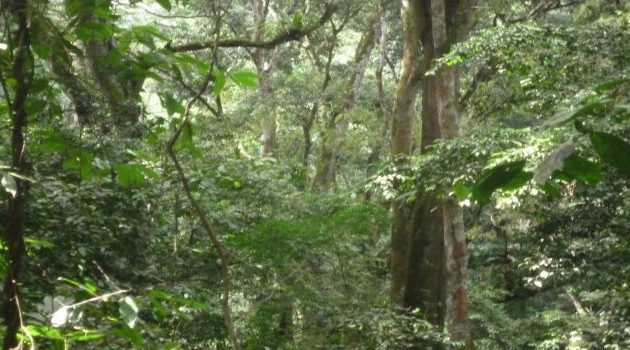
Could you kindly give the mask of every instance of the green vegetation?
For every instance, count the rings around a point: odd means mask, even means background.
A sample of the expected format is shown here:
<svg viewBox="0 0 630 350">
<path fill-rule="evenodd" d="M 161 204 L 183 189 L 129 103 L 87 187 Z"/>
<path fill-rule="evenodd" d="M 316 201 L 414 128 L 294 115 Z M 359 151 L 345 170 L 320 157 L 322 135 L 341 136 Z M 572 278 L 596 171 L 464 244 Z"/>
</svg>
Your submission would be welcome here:
<svg viewBox="0 0 630 350">
<path fill-rule="evenodd" d="M 157 0 L 6 0 L 0 2 L 0 233 L 3 349 L 473 349 L 630 349 L 630 2 L 605 0 L 439 1 Z"/>
</svg>

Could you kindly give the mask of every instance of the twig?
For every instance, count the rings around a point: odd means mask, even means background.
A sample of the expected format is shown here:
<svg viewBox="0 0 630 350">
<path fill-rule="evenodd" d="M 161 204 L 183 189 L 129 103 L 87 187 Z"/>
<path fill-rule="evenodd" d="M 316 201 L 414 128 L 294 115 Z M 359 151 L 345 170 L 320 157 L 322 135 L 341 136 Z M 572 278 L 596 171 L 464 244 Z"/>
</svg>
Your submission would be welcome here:
<svg viewBox="0 0 630 350">
<path fill-rule="evenodd" d="M 18 296 L 16 294 L 15 299 L 16 299 L 16 303 L 19 313 L 20 329 L 29 340 L 30 345 L 29 348 L 31 350 L 35 350 L 35 344 L 34 339 L 31 334 L 25 326 L 23 320 L 21 308 L 21 304 L 20 304 Z M 20 339 L 20 342 L 17 348 L 21 350 L 21 345 L 23 341 L 24 340 Z"/>
<path fill-rule="evenodd" d="M 80 306 L 94 302 L 107 299 L 108 298 L 113 296 L 130 292 L 130 290 L 128 289 L 122 289 L 124 290 L 119 290 L 94 297 L 69 305 L 65 305 L 60 308 L 59 310 L 64 309 L 74 309 Z"/>
</svg>

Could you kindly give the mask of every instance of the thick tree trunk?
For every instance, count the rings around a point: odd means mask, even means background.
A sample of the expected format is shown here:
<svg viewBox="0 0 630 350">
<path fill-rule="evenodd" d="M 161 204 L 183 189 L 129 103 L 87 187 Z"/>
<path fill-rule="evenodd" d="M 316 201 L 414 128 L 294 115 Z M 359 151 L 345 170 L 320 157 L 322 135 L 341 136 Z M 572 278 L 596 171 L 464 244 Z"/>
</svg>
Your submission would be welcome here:
<svg viewBox="0 0 630 350">
<path fill-rule="evenodd" d="M 414 206 L 409 259 L 409 267 L 404 296 L 404 306 L 411 309 L 417 308 L 422 311 L 428 321 L 439 328 L 444 326 L 444 260 L 443 237 L 444 227 L 441 204 L 433 193 L 428 193 L 418 190 L 417 200 Z M 440 137 L 438 113 L 438 107 L 436 103 L 436 79 L 432 77 L 424 77 L 422 84 L 422 130 L 421 151 L 423 152 Z"/>
<path fill-rule="evenodd" d="M 398 84 L 395 99 L 394 115 L 392 123 L 392 131 L 391 154 L 395 161 L 400 164 L 404 164 L 411 153 L 413 142 L 414 107 L 418 90 L 418 83 L 421 75 L 419 61 L 419 43 L 418 39 L 420 35 L 419 10 L 418 4 L 413 1 L 404 1 L 401 10 L 403 37 L 403 50 L 401 75 Z M 405 202 L 393 201 L 392 206 L 393 222 L 391 238 L 391 246 L 390 263 L 391 273 L 390 300 L 395 304 L 402 305 L 404 290 L 407 278 L 407 271 L 409 263 L 409 256 L 408 252 L 410 242 L 413 212 Z"/>
<path fill-rule="evenodd" d="M 98 108 L 95 104 L 95 100 L 88 87 L 75 73 L 72 64 L 72 58 L 65 50 L 60 48 L 59 50 L 55 50 L 49 61 L 53 73 L 57 81 L 64 87 L 64 91 L 68 96 L 74 106 L 75 116 L 74 122 L 81 126 L 93 123 L 97 120 Z M 47 41 L 52 45 L 62 46 L 55 37 L 56 33 L 55 28 L 39 27 L 40 35 L 44 35 Z"/>
<path fill-rule="evenodd" d="M 13 100 L 9 104 L 10 108 L 12 128 L 11 147 L 11 166 L 13 170 L 23 176 L 27 176 L 29 167 L 26 158 L 26 131 L 28 118 L 26 108 L 27 97 L 30 91 L 29 72 L 33 69 L 32 54 L 30 50 L 30 32 L 27 15 L 28 4 L 27 0 L 16 0 L 9 3 L 2 3 L 8 8 L 11 18 L 18 25 L 13 37 L 9 39 L 13 45 L 14 57 L 11 75 L 15 82 Z M 7 252 L 6 258 L 7 268 L 3 291 L 3 311 L 6 327 L 3 349 L 12 349 L 17 347 L 19 343 L 17 335 L 22 325 L 22 319 L 19 300 L 19 285 L 22 269 L 25 249 L 23 228 L 28 184 L 24 179 L 13 177 L 16 185 L 12 194 L 8 197 L 8 211 L 6 232 L 3 238 L 6 244 Z M 7 174 L 3 176 L 12 176 Z"/>
<path fill-rule="evenodd" d="M 138 103 L 142 86 L 144 82 L 144 76 L 133 79 L 122 79 L 120 73 L 121 68 L 128 68 L 129 61 L 118 52 L 112 38 L 104 38 L 93 36 L 83 41 L 88 64 L 94 78 L 104 96 L 113 119 L 114 124 L 120 133 L 125 136 L 135 136 L 134 126 L 139 122 L 142 110 Z M 74 16 L 80 25 L 92 24 L 106 25 L 107 21 L 87 8 L 77 6 L 73 8 L 74 13 L 69 13 L 70 16 Z M 106 3 L 111 7 L 111 1 Z"/>
<path fill-rule="evenodd" d="M 406 284 L 404 288 L 403 306 L 410 308 L 419 308 L 424 314 L 427 320 L 439 328 L 446 326 L 454 340 L 463 342 L 468 350 L 472 345 L 468 323 L 468 302 L 466 290 L 466 267 L 467 259 L 462 210 L 453 200 L 439 200 L 435 194 L 418 189 L 418 199 L 415 203 Z M 455 68 L 447 67 L 439 70 L 435 76 L 424 76 L 422 83 L 422 135 L 421 148 L 423 152 L 439 138 L 453 138 L 458 136 L 457 83 Z M 466 1 L 444 0 L 417 0 L 412 2 L 418 7 L 418 16 L 414 18 L 419 28 L 419 38 L 422 43 L 424 59 L 421 67 L 429 67 L 433 61 L 448 51 L 451 43 L 457 40 L 461 33 L 467 29 L 465 18 L 468 8 Z"/>
</svg>

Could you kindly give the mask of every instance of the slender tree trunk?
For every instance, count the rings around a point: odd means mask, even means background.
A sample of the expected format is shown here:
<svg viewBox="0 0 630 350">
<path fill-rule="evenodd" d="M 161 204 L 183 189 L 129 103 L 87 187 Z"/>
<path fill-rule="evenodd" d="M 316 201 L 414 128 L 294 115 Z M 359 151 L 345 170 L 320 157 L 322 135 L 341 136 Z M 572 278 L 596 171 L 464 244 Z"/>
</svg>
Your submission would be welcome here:
<svg viewBox="0 0 630 350">
<path fill-rule="evenodd" d="M 195 198 L 191 189 L 189 180 L 178 158 L 174 147 L 190 118 L 191 107 L 203 94 L 207 89 L 212 76 L 212 66 L 202 86 L 193 98 L 187 103 L 184 115 L 183 120 L 175 131 L 171 134 L 166 146 L 167 152 L 174 166 L 186 196 L 201 224 L 218 256 L 222 280 L 222 289 L 221 304 L 222 312 L 230 343 L 233 350 L 240 350 L 241 348 L 238 329 L 236 328 L 230 303 L 232 283 L 230 272 L 231 256 L 230 251 L 221 240 L 219 234 L 211 222 L 202 205 Z M 217 37 L 219 34 L 219 29 L 217 29 Z"/>
<path fill-rule="evenodd" d="M 293 300 L 292 300 L 287 297 L 286 305 L 284 305 L 282 311 L 280 315 L 279 328 L 280 335 L 288 342 L 292 342 L 294 338 L 294 323 L 293 318 L 294 308 L 294 304 Z"/>
<path fill-rule="evenodd" d="M 302 164 L 305 170 L 308 169 L 309 163 L 312 147 L 312 142 L 311 135 L 312 127 L 317 116 L 319 104 L 316 101 L 312 106 L 306 119 L 302 123 L 302 128 L 304 143 L 302 158 Z"/>
<path fill-rule="evenodd" d="M 464 233 L 463 213 L 460 206 L 452 199 L 447 199 L 442 208 L 444 220 L 445 280 L 445 318 L 446 326 L 453 339 L 464 343 L 466 349 L 472 349 L 472 340 L 468 323 L 468 303 L 466 283 L 467 279 L 467 264 L 468 256 Z M 456 68 L 446 66 L 439 70 L 436 77 L 437 85 L 436 98 L 438 109 L 440 132 L 444 138 L 455 138 L 459 136 L 457 86 Z M 447 18 L 444 0 L 431 0 L 433 35 L 435 47 L 440 54 L 447 53 L 449 45 L 447 34 Z"/>
<path fill-rule="evenodd" d="M 262 157 L 272 156 L 277 144 L 277 120 L 274 112 L 270 110 L 269 105 L 271 76 L 277 57 L 277 49 L 270 51 L 263 49 L 255 49 L 251 54 L 257 70 L 258 78 L 258 106 L 263 108 L 262 117 L 260 143 L 260 153 Z M 263 35 L 264 27 L 267 20 L 270 5 L 268 0 L 252 0 L 252 5 L 256 30 L 254 36 L 254 41 L 260 41 Z"/>
<path fill-rule="evenodd" d="M 307 41 L 309 46 L 307 48 L 313 63 L 316 68 L 323 72 L 324 78 L 320 89 L 321 95 L 325 94 L 331 80 L 331 67 L 338 35 L 342 28 L 338 28 L 331 22 L 332 31 L 331 35 L 327 37 L 325 45 L 323 47 L 326 51 L 326 61 L 322 64 L 317 55 L 317 50 L 310 39 Z M 302 157 L 302 163 L 304 174 L 304 183 L 302 189 L 306 187 L 309 182 L 308 177 L 310 160 L 313 146 L 312 135 L 313 126 L 321 113 L 323 104 L 321 100 L 317 99 L 312 105 L 306 117 L 301 119 L 301 124 L 304 141 L 304 145 Z"/>
<path fill-rule="evenodd" d="M 11 165 L 13 170 L 21 175 L 27 176 L 29 168 L 26 158 L 26 141 L 25 137 L 28 119 L 26 108 L 27 97 L 30 91 L 30 80 L 29 75 L 33 68 L 33 58 L 30 48 L 30 30 L 27 17 L 28 9 L 28 0 L 15 0 L 10 2 L 2 2 L 2 6 L 9 11 L 12 21 L 14 21 L 17 28 L 13 37 L 9 39 L 12 44 L 13 55 L 12 77 L 15 81 L 13 102 L 9 103 L 10 108 L 12 128 L 11 147 Z M 3 296 L 3 310 L 6 327 L 3 349 L 13 349 L 19 345 L 17 335 L 22 325 L 22 319 L 19 300 L 19 285 L 22 269 L 25 249 L 24 242 L 24 230 L 23 230 L 28 183 L 24 179 L 12 177 L 16 185 L 13 193 L 8 197 L 8 215 L 6 231 L 4 238 L 7 248 L 6 261 L 8 265 L 4 283 Z M 10 95 L 5 97 L 10 100 Z"/>
<path fill-rule="evenodd" d="M 258 94 L 258 106 L 263 109 L 262 131 L 260 139 L 260 154 L 264 157 L 273 156 L 277 143 L 277 120 L 274 112 L 271 110 L 269 101 L 270 93 L 270 85 L 271 67 L 272 63 L 265 61 L 265 55 L 261 51 L 259 56 L 262 61 L 258 61 L 257 66 L 257 70 L 259 79 Z"/>
<path fill-rule="evenodd" d="M 378 1 L 378 11 L 379 21 L 377 29 L 377 35 L 379 46 L 379 53 L 378 64 L 375 71 L 376 85 L 376 99 L 375 107 L 377 118 L 381 125 L 381 129 L 380 134 L 372 148 L 367 160 L 367 165 L 366 170 L 367 176 L 371 176 L 374 172 L 374 168 L 381 158 L 384 147 L 386 143 L 390 127 L 390 116 L 391 112 L 387 101 L 384 89 L 384 68 L 386 63 L 387 49 L 387 40 L 388 28 L 387 23 L 386 2 L 383 0 Z M 366 199 L 369 199 L 370 195 L 369 191 L 366 195 Z"/>
<path fill-rule="evenodd" d="M 346 94 L 335 103 L 328 112 L 329 116 L 326 124 L 326 128 L 323 133 L 320 156 L 314 181 L 315 187 L 321 191 L 329 191 L 336 179 L 337 159 L 340 153 L 345 135 L 349 125 L 349 121 L 346 114 L 351 111 L 355 104 L 357 95 L 362 83 L 363 78 L 370 55 L 374 46 L 375 28 L 377 16 L 372 16 L 364 33 L 358 44 L 352 64 L 352 72 L 347 80 L 342 86 L 341 92 Z"/>
</svg>

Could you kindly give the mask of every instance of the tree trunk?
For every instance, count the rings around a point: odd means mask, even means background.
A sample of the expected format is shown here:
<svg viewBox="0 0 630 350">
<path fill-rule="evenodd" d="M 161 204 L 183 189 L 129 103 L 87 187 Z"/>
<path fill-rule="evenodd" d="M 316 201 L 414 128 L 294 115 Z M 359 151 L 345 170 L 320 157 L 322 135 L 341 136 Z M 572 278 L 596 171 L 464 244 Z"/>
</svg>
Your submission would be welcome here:
<svg viewBox="0 0 630 350">
<path fill-rule="evenodd" d="M 357 47 L 353 61 L 351 64 L 352 72 L 347 80 L 342 86 L 341 93 L 345 92 L 342 98 L 336 101 L 328 112 L 329 117 L 323 134 L 321 146 L 321 151 L 314 182 L 315 187 L 321 191 L 326 191 L 330 190 L 336 179 L 337 159 L 339 156 L 345 134 L 349 126 L 349 121 L 346 114 L 351 111 L 355 104 L 357 95 L 360 88 L 370 55 L 374 46 L 375 30 L 377 16 L 372 16 L 369 21 L 366 31 L 361 38 Z"/>
<path fill-rule="evenodd" d="M 277 122 L 275 113 L 269 105 L 270 89 L 270 79 L 272 66 L 272 62 L 268 62 L 264 59 L 266 55 L 261 51 L 258 55 L 260 60 L 256 62 L 257 68 L 259 85 L 258 88 L 258 104 L 259 108 L 263 108 L 262 117 L 262 131 L 260 139 L 260 155 L 264 157 L 272 157 L 277 144 Z"/>
<path fill-rule="evenodd" d="M 461 208 L 452 200 L 439 200 L 434 193 L 428 193 L 419 187 L 414 210 L 406 284 L 404 288 L 403 306 L 410 308 L 419 308 L 424 314 L 426 319 L 440 329 L 446 326 L 453 339 L 464 343 L 467 350 L 473 347 L 468 324 L 468 302 L 466 290 L 466 271 L 467 255 L 464 237 L 464 226 Z M 449 50 L 450 46 L 467 28 L 468 3 L 464 1 L 448 0 L 419 0 L 412 2 L 418 9 L 418 16 L 414 18 L 419 27 L 419 35 L 424 55 L 422 67 L 426 69 L 438 58 Z M 457 83 L 455 67 L 440 68 L 435 76 L 424 76 L 422 83 L 422 130 L 421 151 L 423 152 L 439 138 L 454 138 L 458 136 Z"/>
<path fill-rule="evenodd" d="M 277 143 L 277 122 L 275 113 L 269 109 L 270 85 L 270 80 L 273 68 L 277 59 L 277 49 L 270 51 L 258 48 L 253 50 L 251 53 L 252 58 L 257 70 L 258 78 L 258 106 L 263 108 L 262 117 L 260 143 L 260 155 L 264 157 L 273 156 Z M 254 36 L 254 41 L 260 41 L 263 35 L 264 28 L 269 11 L 269 0 L 252 0 L 252 4 L 254 19 L 254 24 L 256 28 Z"/>
<path fill-rule="evenodd" d="M 382 153 L 386 143 L 390 128 L 391 109 L 387 101 L 383 79 L 385 66 L 387 58 L 387 39 L 388 29 L 386 7 L 387 3 L 383 0 L 378 1 L 378 10 L 379 22 L 377 28 L 377 35 L 379 46 L 379 54 L 378 63 L 375 71 L 376 89 L 376 93 L 375 108 L 377 119 L 381 126 L 380 133 L 371 149 L 370 153 L 367 160 L 366 174 L 369 178 L 374 172 L 376 166 L 382 157 Z M 368 190 L 365 194 L 365 199 L 370 200 L 372 193 Z"/>
<path fill-rule="evenodd" d="M 93 102 L 93 98 L 88 89 L 79 79 L 65 62 L 57 57 L 52 57 L 50 60 L 52 70 L 56 77 L 56 80 L 64 87 L 64 91 L 70 99 L 74 107 L 75 115 L 75 122 L 80 126 L 88 125 L 96 121 L 95 115 L 98 109 Z"/>
<path fill-rule="evenodd" d="M 7 101 L 10 108 L 12 129 L 11 146 L 11 166 L 14 172 L 27 177 L 29 168 L 26 158 L 26 131 L 28 119 L 26 108 L 27 98 L 30 91 L 30 73 L 33 68 L 32 55 L 30 47 L 30 33 L 27 15 L 28 5 L 27 0 L 16 0 L 9 3 L 4 3 L 17 27 L 14 36 L 8 39 L 11 44 L 10 48 L 14 51 L 14 57 L 11 76 L 14 81 L 14 96 L 11 102 Z M 6 244 L 7 252 L 6 258 L 7 268 L 3 291 L 3 311 L 6 327 L 3 349 L 12 349 L 17 347 L 19 343 L 17 335 L 22 326 L 22 319 L 19 300 L 19 285 L 22 269 L 25 249 L 23 228 L 25 216 L 26 199 L 28 187 L 27 181 L 21 178 L 11 177 L 15 184 L 14 192 L 8 197 L 8 212 L 6 232 L 3 238 Z M 11 96 L 5 96 L 8 100 Z M 5 177 L 11 176 L 5 173 Z"/>
<path fill-rule="evenodd" d="M 444 221 L 445 279 L 445 320 L 446 326 L 453 339 L 464 343 L 466 349 L 472 349 L 472 340 L 468 323 L 468 302 L 466 285 L 468 256 L 464 233 L 463 214 L 461 208 L 454 199 L 447 199 L 442 208 Z M 457 80 L 455 67 L 446 66 L 439 69 L 436 76 L 437 86 L 436 98 L 438 109 L 440 132 L 444 138 L 457 138 L 459 133 L 458 117 Z M 432 0 L 432 21 L 434 45 L 440 55 L 446 53 L 450 45 L 447 33 L 447 18 L 444 0 Z"/>
<path fill-rule="evenodd" d="M 414 107 L 418 90 L 418 83 L 421 75 L 418 55 L 419 49 L 418 38 L 420 34 L 418 4 L 413 1 L 404 1 L 401 9 L 403 50 L 401 75 L 398 84 L 395 99 L 395 110 L 392 125 L 391 155 L 398 164 L 406 163 L 406 159 L 411 153 L 413 142 Z M 390 263 L 391 273 L 390 300 L 395 304 L 402 305 L 409 261 L 408 252 L 411 232 L 412 212 L 408 205 L 404 202 L 398 201 L 392 201 L 393 222 L 391 238 L 391 246 Z"/>
<path fill-rule="evenodd" d="M 140 119 L 142 109 L 138 104 L 141 89 L 144 82 L 144 77 L 138 77 L 131 79 L 123 79 L 119 73 L 121 69 L 130 69 L 130 65 L 136 64 L 118 52 L 112 38 L 104 38 L 92 35 L 89 39 L 82 40 L 90 70 L 104 96 L 113 119 L 114 124 L 120 133 L 125 136 L 135 136 L 134 127 Z M 91 9 L 82 7 L 77 5 L 69 15 L 75 17 L 79 27 L 88 24 L 106 25 L 107 21 L 94 13 Z M 111 7 L 111 2 L 106 3 Z"/>
<path fill-rule="evenodd" d="M 428 321 L 439 328 L 444 326 L 444 258 L 443 239 L 444 225 L 441 210 L 441 204 L 434 193 L 428 193 L 419 188 L 416 202 L 414 206 L 410 248 L 408 273 L 404 296 L 404 306 L 411 309 L 418 309 L 422 311 Z M 436 99 L 436 79 L 432 77 L 424 77 L 422 84 L 423 93 L 422 98 L 422 134 L 421 151 L 425 152 L 428 146 L 440 137 L 438 114 Z"/>
</svg>

